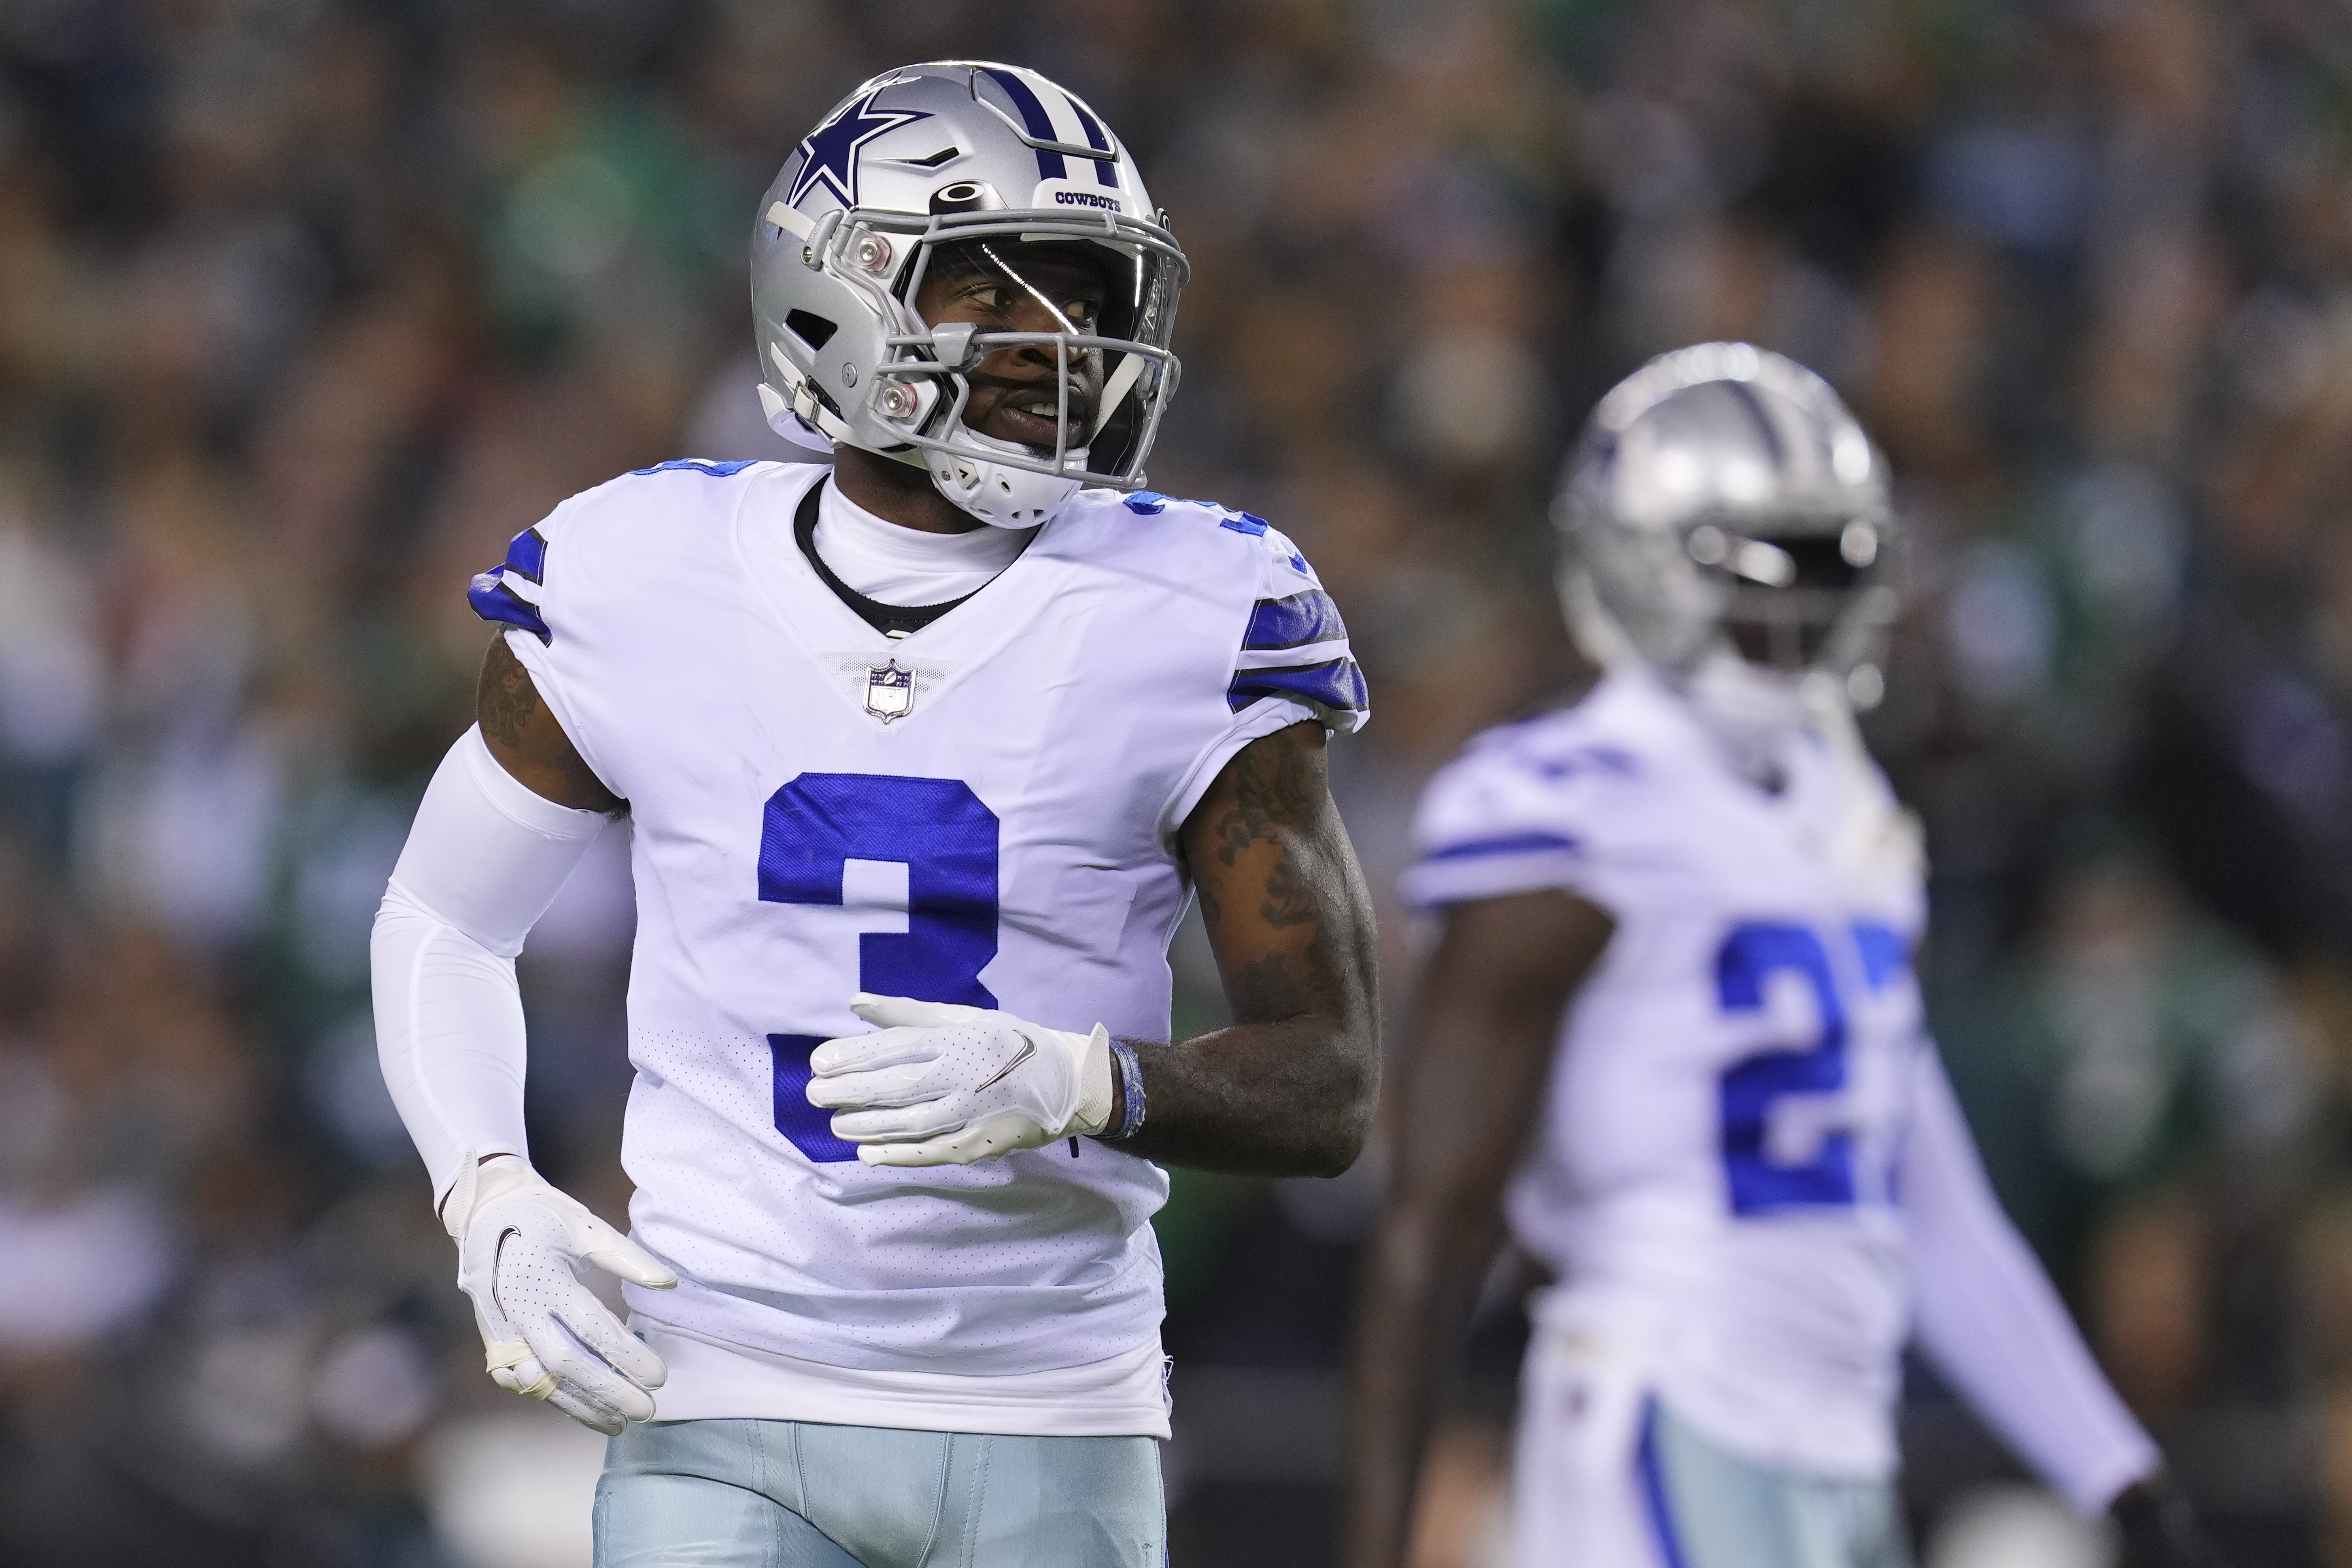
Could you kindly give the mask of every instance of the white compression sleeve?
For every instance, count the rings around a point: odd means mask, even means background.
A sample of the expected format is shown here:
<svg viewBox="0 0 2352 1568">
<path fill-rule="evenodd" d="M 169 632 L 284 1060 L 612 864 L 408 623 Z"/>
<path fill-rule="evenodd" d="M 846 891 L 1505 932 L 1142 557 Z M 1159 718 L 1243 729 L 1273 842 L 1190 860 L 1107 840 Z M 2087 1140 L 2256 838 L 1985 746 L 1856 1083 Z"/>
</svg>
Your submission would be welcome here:
<svg viewBox="0 0 2352 1568">
<path fill-rule="evenodd" d="M 1916 1330 L 1924 1349 L 1988 1424 L 2044 1479 L 2084 1513 L 2104 1510 L 2125 1487 L 2158 1468 L 2160 1454 L 2100 1372 L 2047 1275 L 1998 1204 L 1941 1063 L 1931 1058 L 1922 1073 L 1914 1121 L 1903 1155 L 1902 1191 L 1914 1280 Z"/>
<path fill-rule="evenodd" d="M 506 773 L 475 728 L 453 745 L 428 786 L 373 927 L 371 948 L 373 1002 L 381 1065 L 395 1104 L 431 1174 L 436 1205 L 455 1181 L 468 1152 L 527 1154 L 523 1121 L 525 1030 L 513 957 L 607 819 L 547 801 Z"/>
</svg>

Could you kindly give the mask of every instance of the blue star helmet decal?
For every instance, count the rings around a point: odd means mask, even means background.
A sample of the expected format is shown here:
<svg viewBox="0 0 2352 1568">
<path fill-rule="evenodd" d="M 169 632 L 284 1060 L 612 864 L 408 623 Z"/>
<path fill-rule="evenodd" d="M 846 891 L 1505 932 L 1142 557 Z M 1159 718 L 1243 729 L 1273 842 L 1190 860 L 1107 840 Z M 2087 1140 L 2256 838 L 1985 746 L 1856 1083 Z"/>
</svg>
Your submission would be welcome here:
<svg viewBox="0 0 2352 1568">
<path fill-rule="evenodd" d="M 884 89 L 879 86 L 861 99 L 850 100 L 800 144 L 803 161 L 785 201 L 796 211 L 805 195 L 815 186 L 822 184 L 843 207 L 857 206 L 856 153 L 864 143 L 898 127 L 930 117 L 928 111 L 874 110 L 874 101 Z"/>
</svg>

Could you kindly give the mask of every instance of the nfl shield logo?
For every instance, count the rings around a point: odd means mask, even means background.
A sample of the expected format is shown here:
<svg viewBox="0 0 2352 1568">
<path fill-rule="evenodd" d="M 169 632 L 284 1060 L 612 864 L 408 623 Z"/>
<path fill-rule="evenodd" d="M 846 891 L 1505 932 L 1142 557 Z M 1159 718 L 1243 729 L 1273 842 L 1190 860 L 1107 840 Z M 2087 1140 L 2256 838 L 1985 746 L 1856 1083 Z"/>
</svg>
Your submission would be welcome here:
<svg viewBox="0 0 2352 1568">
<path fill-rule="evenodd" d="M 898 666 L 893 658 L 881 667 L 869 667 L 866 695 L 866 710 L 887 723 L 910 712 L 913 697 L 912 672 Z"/>
</svg>

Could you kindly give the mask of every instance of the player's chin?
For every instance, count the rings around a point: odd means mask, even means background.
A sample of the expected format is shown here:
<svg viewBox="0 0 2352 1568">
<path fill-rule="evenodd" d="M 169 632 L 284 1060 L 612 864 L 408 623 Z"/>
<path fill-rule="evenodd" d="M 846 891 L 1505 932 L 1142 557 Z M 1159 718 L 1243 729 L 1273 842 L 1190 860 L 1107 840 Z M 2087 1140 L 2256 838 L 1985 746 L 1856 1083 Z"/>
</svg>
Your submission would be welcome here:
<svg viewBox="0 0 2352 1568">
<path fill-rule="evenodd" d="M 974 426 L 982 435 L 1029 447 L 1042 457 L 1052 458 L 1057 447 L 1057 426 L 1051 405 L 1042 409 L 1000 405 Z M 1074 404 L 1068 418 L 1058 426 L 1066 448 L 1075 448 L 1084 444 L 1085 421 L 1080 409 Z"/>
</svg>

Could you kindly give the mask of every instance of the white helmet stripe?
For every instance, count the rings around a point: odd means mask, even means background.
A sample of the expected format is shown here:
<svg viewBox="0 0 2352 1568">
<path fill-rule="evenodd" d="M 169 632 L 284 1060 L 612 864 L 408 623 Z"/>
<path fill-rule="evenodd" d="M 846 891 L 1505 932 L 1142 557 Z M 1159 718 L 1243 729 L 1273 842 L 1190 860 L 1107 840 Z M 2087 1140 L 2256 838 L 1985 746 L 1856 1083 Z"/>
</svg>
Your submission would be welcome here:
<svg viewBox="0 0 2352 1568">
<path fill-rule="evenodd" d="M 811 221 L 782 200 L 770 205 L 766 215 L 770 222 L 805 243 L 813 232 L 814 226 Z"/>
<path fill-rule="evenodd" d="M 1100 123 L 1074 95 L 1065 94 L 1068 106 L 1077 120 L 1087 145 L 1106 153 L 1113 153 L 1112 144 Z M 1118 183 L 1113 157 L 1095 159 L 1097 183 L 1102 186 L 1116 188 Z"/>
<path fill-rule="evenodd" d="M 1098 435 L 1136 384 L 1144 367 L 1143 356 L 1129 353 L 1112 373 L 1102 390 L 1096 417 L 1090 436 Z"/>
</svg>

